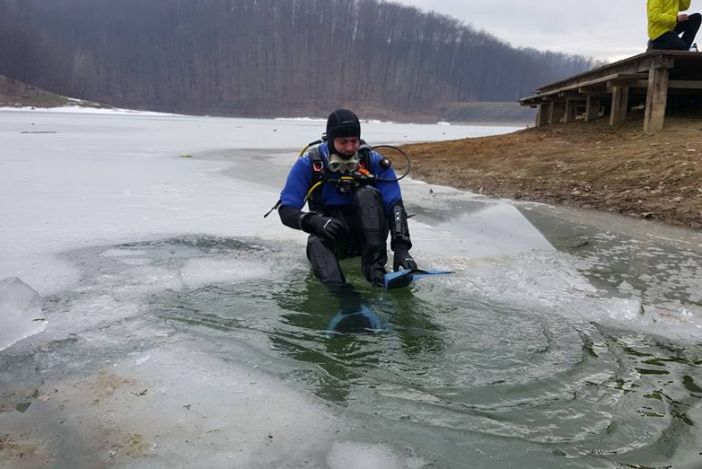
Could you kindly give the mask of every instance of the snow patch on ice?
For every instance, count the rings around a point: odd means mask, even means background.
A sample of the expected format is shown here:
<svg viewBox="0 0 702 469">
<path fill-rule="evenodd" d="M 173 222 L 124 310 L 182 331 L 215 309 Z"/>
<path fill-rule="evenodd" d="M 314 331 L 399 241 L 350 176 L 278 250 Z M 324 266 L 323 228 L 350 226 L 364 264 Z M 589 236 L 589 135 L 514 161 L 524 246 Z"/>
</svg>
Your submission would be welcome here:
<svg viewBox="0 0 702 469">
<path fill-rule="evenodd" d="M 125 259 L 120 259 L 120 263 L 121 262 L 128 265 L 138 266 L 147 265 L 153 262 L 149 259 L 141 258 L 123 258 Z"/>
<path fill-rule="evenodd" d="M 408 467 L 400 456 L 395 453 L 392 449 L 384 445 L 353 442 L 335 442 L 327 456 L 327 463 L 331 469 L 399 469 Z"/>
<path fill-rule="evenodd" d="M 130 278 L 115 278 L 111 275 L 106 275 L 105 278 L 98 277 L 98 282 L 108 284 L 113 282 L 113 288 L 112 292 L 115 297 L 125 299 L 137 298 L 147 294 L 159 292 L 165 290 L 177 290 L 183 288 L 183 283 L 177 271 L 164 268 L 147 265 L 141 265 L 130 271 Z"/>
<path fill-rule="evenodd" d="M 234 259 L 212 259 L 202 258 L 190 260 L 181 271 L 181 275 L 186 285 L 191 288 L 196 288 L 204 285 L 218 283 L 235 283 L 255 278 L 267 276 L 271 273 L 271 267 L 250 261 L 245 261 Z"/>
<path fill-rule="evenodd" d="M 138 256 L 146 254 L 146 251 L 142 251 L 126 249 L 115 248 L 111 248 L 104 251 L 100 255 L 107 257 L 121 257 Z"/>
</svg>

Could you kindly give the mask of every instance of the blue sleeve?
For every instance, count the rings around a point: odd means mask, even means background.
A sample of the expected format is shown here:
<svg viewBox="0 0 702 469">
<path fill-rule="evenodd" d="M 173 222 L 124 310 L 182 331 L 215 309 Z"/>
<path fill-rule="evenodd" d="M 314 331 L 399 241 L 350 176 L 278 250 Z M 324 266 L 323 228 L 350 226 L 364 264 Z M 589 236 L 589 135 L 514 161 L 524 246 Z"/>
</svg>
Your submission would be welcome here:
<svg viewBox="0 0 702 469">
<path fill-rule="evenodd" d="M 396 203 L 402 200 L 401 190 L 395 173 L 392 167 L 382 169 L 379 163 L 383 158 L 378 152 L 371 152 L 371 172 L 376 176 L 377 180 L 374 185 L 380 192 L 386 212 L 390 211 Z"/>
<path fill-rule="evenodd" d="M 289 172 L 285 185 L 282 190 L 280 197 L 281 205 L 294 207 L 300 209 L 304 208 L 305 202 L 305 197 L 310 187 L 312 179 L 311 161 L 307 155 L 298 159 Z"/>
</svg>

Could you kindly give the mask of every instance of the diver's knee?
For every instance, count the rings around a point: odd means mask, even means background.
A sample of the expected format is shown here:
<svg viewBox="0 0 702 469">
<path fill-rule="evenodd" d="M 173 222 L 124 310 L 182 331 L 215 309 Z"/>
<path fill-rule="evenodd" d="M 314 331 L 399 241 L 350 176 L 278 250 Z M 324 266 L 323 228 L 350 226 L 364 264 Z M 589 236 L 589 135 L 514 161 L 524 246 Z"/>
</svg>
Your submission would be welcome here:
<svg viewBox="0 0 702 469">
<path fill-rule="evenodd" d="M 375 188 L 370 186 L 366 186 L 358 189 L 354 194 L 354 198 L 356 202 L 362 205 L 373 204 L 377 204 L 382 203 L 382 198 L 379 191 Z"/>
<path fill-rule="evenodd" d="M 308 237 L 306 250 L 308 258 L 316 257 L 331 252 L 331 248 L 327 244 L 325 240 L 313 234 Z"/>
</svg>

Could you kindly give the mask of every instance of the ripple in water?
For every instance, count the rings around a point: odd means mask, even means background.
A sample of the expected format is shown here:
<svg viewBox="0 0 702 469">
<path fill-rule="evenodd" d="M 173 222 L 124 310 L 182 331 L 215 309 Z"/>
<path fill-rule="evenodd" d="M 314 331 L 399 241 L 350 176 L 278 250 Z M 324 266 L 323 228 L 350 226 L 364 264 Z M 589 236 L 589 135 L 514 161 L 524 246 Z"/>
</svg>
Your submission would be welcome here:
<svg viewBox="0 0 702 469">
<path fill-rule="evenodd" d="M 230 343 L 245 343 L 248 353 L 229 359 L 259 366 L 329 402 L 344 420 L 346 437 L 369 442 L 389 442 L 440 467 L 654 467 L 676 463 L 676 467 L 696 467 L 701 451 L 700 413 L 702 348 L 698 345 L 683 344 L 567 316 L 554 315 L 552 308 L 520 307 L 451 288 L 451 282 L 426 282 L 406 291 L 386 292 L 359 287 L 363 302 L 376 312 L 387 326 L 384 332 L 328 335 L 329 318 L 341 307 L 340 299 L 330 295 L 298 264 L 273 283 L 254 279 L 233 285 L 212 285 L 190 291 L 169 292 L 154 299 L 152 308 L 158 318 L 207 343 L 213 352 L 225 357 Z M 355 285 L 364 283 L 351 262 L 344 267 Z M 265 248 L 255 254 L 265 260 L 281 254 Z"/>
</svg>

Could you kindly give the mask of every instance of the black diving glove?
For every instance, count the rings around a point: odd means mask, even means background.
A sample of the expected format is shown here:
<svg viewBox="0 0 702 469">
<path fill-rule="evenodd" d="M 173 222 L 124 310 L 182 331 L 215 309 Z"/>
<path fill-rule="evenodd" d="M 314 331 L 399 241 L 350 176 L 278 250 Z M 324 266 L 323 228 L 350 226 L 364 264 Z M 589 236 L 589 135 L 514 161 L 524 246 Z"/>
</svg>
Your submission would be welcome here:
<svg viewBox="0 0 702 469">
<path fill-rule="evenodd" d="M 326 217 L 312 213 L 305 213 L 300 220 L 300 227 L 304 232 L 313 233 L 321 237 L 332 240 L 338 239 L 347 232 L 345 225 L 338 219 L 331 217 Z"/>
<path fill-rule="evenodd" d="M 394 271 L 398 271 L 401 268 L 406 270 L 417 269 L 417 264 L 409 253 L 409 251 L 405 245 L 396 242 L 394 249 L 393 268 Z"/>
</svg>

